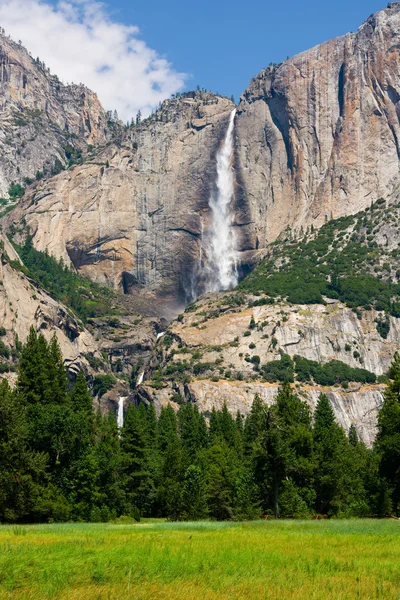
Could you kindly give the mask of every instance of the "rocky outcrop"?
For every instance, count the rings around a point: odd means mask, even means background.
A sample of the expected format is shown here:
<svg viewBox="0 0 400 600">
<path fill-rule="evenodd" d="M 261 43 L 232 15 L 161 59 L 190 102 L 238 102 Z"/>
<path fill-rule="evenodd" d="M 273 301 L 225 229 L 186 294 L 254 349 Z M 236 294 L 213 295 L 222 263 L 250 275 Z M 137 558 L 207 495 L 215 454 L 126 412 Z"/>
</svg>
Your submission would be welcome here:
<svg viewBox="0 0 400 600">
<path fill-rule="evenodd" d="M 274 399 L 280 384 L 266 383 L 258 367 L 280 359 L 282 355 L 299 356 L 321 363 L 340 361 L 354 368 L 362 368 L 378 375 L 387 374 L 394 355 L 400 345 L 400 319 L 391 317 L 389 336 L 385 339 L 377 332 L 376 321 L 381 314 L 372 310 L 363 310 L 360 316 L 339 302 L 327 299 L 327 305 L 293 305 L 283 302 L 261 306 L 248 306 L 260 297 L 224 293 L 205 296 L 170 325 L 166 338 L 157 345 L 155 355 L 142 384 L 136 392 L 139 399 L 154 402 L 158 410 L 170 402 L 176 403 L 176 397 L 195 403 L 203 413 L 209 414 L 214 406 L 218 408 L 225 402 L 231 414 L 248 414 L 256 392 L 270 405 Z M 371 445 L 375 437 L 377 413 L 382 403 L 384 386 L 350 383 L 343 386 L 326 387 L 296 383 L 296 389 L 314 411 L 320 392 L 328 395 L 338 420 L 347 431 L 353 422 L 364 441 Z M 161 378 L 154 377 L 161 370 Z"/>
<path fill-rule="evenodd" d="M 166 101 L 163 106 L 153 117 L 127 132 L 119 146 L 113 144 L 97 155 L 94 161 L 64 172 L 44 183 L 32 187 L 24 200 L 8 218 L 8 223 L 16 226 L 24 219 L 31 232 L 36 249 L 48 251 L 96 281 L 106 283 L 129 293 L 145 287 L 165 299 L 165 303 L 182 304 L 193 294 L 195 264 L 199 260 L 202 228 L 208 228 L 209 214 L 208 200 L 215 184 L 215 156 L 222 138 L 233 106 L 230 100 L 205 93 L 194 93 L 182 98 Z"/>
<path fill-rule="evenodd" d="M 326 220 L 359 211 L 378 198 L 387 196 L 399 182 L 400 132 L 400 3 L 396 2 L 367 19 L 357 32 L 329 41 L 286 61 L 280 65 L 267 68 L 251 81 L 239 104 L 236 129 L 236 167 L 238 178 L 237 198 L 245 198 L 250 206 L 251 222 L 246 226 L 248 239 L 252 248 L 263 247 L 288 227 L 297 230 L 311 224 L 319 226 Z"/>
<path fill-rule="evenodd" d="M 57 170 L 57 159 L 63 166 L 66 162 L 72 148 L 84 150 L 88 144 L 94 145 L 103 144 L 109 137 L 106 115 L 96 95 L 83 85 L 63 85 L 55 75 L 51 75 L 43 63 L 38 59 L 33 59 L 23 46 L 14 42 L 2 33 L 0 37 L 0 195 L 5 196 L 11 182 L 24 184 L 25 179 L 35 179 L 37 172 Z"/>
<path fill-rule="evenodd" d="M 353 390 L 337 390 L 330 388 L 297 385 L 295 391 L 306 401 L 314 413 L 320 393 L 327 394 L 338 422 L 348 433 L 351 425 L 355 425 L 359 436 L 368 446 L 372 446 L 376 435 L 377 415 L 383 401 L 383 392 L 384 386 L 359 386 Z M 183 386 L 180 391 L 183 397 L 195 403 L 199 410 L 209 417 L 213 408 L 221 410 L 225 403 L 231 415 L 236 416 L 238 412 L 243 415 L 247 415 L 250 411 L 256 393 L 269 406 L 273 404 L 279 388 L 277 384 L 225 381 L 214 382 L 209 380 L 197 380 Z M 159 412 L 163 406 L 170 404 L 178 410 L 179 406 L 174 401 L 170 389 L 156 390 L 148 385 L 144 385 L 141 391 L 145 398 L 151 399 Z"/>
<path fill-rule="evenodd" d="M 182 321 L 174 321 L 169 328 L 175 340 L 173 361 L 185 360 L 185 355 L 179 353 L 179 342 L 192 350 L 201 352 L 201 362 L 212 363 L 223 357 L 222 365 L 231 370 L 238 371 L 245 377 L 252 377 L 254 373 L 252 357 L 259 356 L 261 365 L 279 359 L 283 353 L 293 357 L 297 355 L 322 363 L 339 360 L 355 368 L 360 367 L 379 375 L 387 373 L 394 355 L 400 345 L 400 319 L 389 316 L 390 328 L 387 339 L 382 338 L 377 329 L 375 320 L 383 314 L 372 310 L 362 312 L 361 317 L 338 301 L 326 299 L 327 305 L 291 305 L 285 302 L 249 308 L 247 303 L 256 297 L 248 296 L 240 307 L 236 307 L 231 295 L 225 294 L 215 301 L 211 295 L 203 297 L 196 305 L 197 310 L 186 312 Z"/>
<path fill-rule="evenodd" d="M 1 339 L 7 348 L 16 349 L 19 343 L 24 343 L 32 325 L 49 340 L 55 333 L 62 351 L 66 365 L 71 372 L 75 372 L 83 368 L 86 372 L 89 366 L 85 356 L 89 354 L 96 355 L 98 348 L 93 336 L 79 324 L 77 320 L 67 308 L 52 298 L 33 281 L 16 267 L 20 264 L 18 256 L 5 237 L 1 235 L 0 246 L 1 250 L 0 265 L 0 326 L 4 334 Z"/>
<path fill-rule="evenodd" d="M 95 409 L 99 408 L 104 412 L 111 409 L 116 412 L 119 396 L 132 396 L 130 400 L 134 401 L 130 381 L 134 383 L 150 358 L 159 332 L 166 326 L 165 322 L 139 314 L 121 298 L 115 297 L 111 309 L 112 314 L 107 317 L 89 319 L 85 327 L 67 307 L 47 294 L 39 285 L 26 275 L 26 271 L 18 255 L 5 236 L 0 235 L 0 377 L 4 376 L 13 383 L 16 379 L 15 371 L 21 346 L 26 341 L 31 325 L 49 341 L 55 333 L 59 343 L 70 379 L 74 379 L 79 370 L 83 370 L 91 386 L 98 375 L 112 375 L 115 388 L 103 396 L 96 397 L 94 401 Z"/>
</svg>

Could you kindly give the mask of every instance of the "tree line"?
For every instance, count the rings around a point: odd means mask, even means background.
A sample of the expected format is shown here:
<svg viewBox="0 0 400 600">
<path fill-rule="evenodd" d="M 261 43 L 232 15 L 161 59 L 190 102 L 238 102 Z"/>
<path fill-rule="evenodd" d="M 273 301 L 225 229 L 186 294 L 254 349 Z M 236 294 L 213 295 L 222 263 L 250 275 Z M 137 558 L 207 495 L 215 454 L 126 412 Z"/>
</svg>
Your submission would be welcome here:
<svg viewBox="0 0 400 600">
<path fill-rule="evenodd" d="M 390 373 L 390 380 L 378 420 L 378 434 L 374 447 L 370 450 L 359 439 L 354 425 L 347 434 L 337 423 L 328 398 L 321 394 L 314 414 L 287 382 L 281 385 L 274 405 L 268 406 L 256 395 L 248 417 L 239 414 L 233 419 L 225 405 L 209 414 L 209 424 L 193 403 L 182 404 L 176 413 L 171 406 L 163 407 L 158 418 L 153 405 L 128 405 L 123 427 L 119 430 L 113 412 L 105 416 L 93 411 L 93 401 L 84 376 L 81 372 L 70 390 L 61 352 L 55 337 L 49 342 L 32 328 L 20 356 L 17 384 L 13 390 L 5 379 L 0 384 L 0 522 L 107 521 L 122 517 L 164 517 L 174 520 L 245 520 L 268 516 L 286 518 L 386 516 L 400 511 L 400 357 L 396 354 Z"/>
</svg>

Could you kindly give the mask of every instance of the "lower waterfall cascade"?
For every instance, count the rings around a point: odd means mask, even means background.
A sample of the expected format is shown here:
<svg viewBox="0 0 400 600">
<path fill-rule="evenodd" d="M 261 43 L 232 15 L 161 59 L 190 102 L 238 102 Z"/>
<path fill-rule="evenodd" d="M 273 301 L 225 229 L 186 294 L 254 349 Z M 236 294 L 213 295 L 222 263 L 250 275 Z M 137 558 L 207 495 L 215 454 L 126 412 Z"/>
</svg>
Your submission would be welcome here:
<svg viewBox="0 0 400 600">
<path fill-rule="evenodd" d="M 117 421 L 118 428 L 122 428 L 124 423 L 124 404 L 127 399 L 127 397 L 120 397 L 119 400 L 118 404 Z"/>
</svg>

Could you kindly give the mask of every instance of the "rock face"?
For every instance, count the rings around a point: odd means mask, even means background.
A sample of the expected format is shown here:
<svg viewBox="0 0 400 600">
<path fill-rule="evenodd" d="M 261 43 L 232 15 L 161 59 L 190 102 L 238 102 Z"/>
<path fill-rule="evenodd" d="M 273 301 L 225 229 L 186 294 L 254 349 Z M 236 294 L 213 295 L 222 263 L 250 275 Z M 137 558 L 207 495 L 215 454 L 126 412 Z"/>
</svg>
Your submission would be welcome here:
<svg viewBox="0 0 400 600">
<path fill-rule="evenodd" d="M 366 369 L 378 375 L 386 373 L 400 344 L 400 319 L 390 316 L 390 331 L 387 339 L 383 339 L 376 329 L 376 318 L 381 314 L 374 311 L 363 311 L 361 318 L 338 301 L 328 301 L 327 305 L 290 305 L 285 302 L 249 308 L 247 303 L 256 297 L 241 295 L 239 307 L 233 294 L 225 294 L 203 296 L 189 311 L 171 324 L 166 338 L 158 344 L 151 370 L 147 370 L 143 385 L 137 391 L 138 397 L 155 402 L 157 409 L 174 400 L 177 394 L 188 401 L 196 403 L 201 411 L 209 414 L 213 406 L 221 407 L 225 401 L 232 415 L 239 411 L 248 414 L 256 392 L 270 405 L 274 399 L 280 384 L 264 383 L 259 371 L 254 371 L 254 364 L 264 365 L 280 359 L 282 354 L 297 355 L 322 363 L 338 360 L 352 367 Z M 297 390 L 314 411 L 320 393 L 326 393 L 330 399 L 338 420 L 347 431 L 353 422 L 364 441 L 371 445 L 375 437 L 377 412 L 382 403 L 384 386 L 352 383 L 345 387 L 325 387 L 296 383 Z M 163 387 L 148 380 L 161 368 Z"/>
<path fill-rule="evenodd" d="M 390 317 L 390 329 L 387 339 L 383 339 L 376 329 L 376 319 L 383 314 L 372 310 L 362 312 L 361 320 L 352 310 L 333 300 L 327 305 L 290 305 L 284 302 L 271 305 L 249 308 L 245 305 L 239 309 L 212 302 L 211 297 L 206 296 L 197 304 L 198 311 L 186 313 L 182 322 L 174 322 L 171 326 L 171 333 L 186 346 L 201 351 L 203 362 L 214 362 L 223 356 L 223 365 L 241 372 L 246 378 L 254 375 L 253 364 L 245 360 L 258 355 L 262 365 L 280 358 L 282 352 L 292 357 L 298 355 L 320 363 L 339 360 L 355 368 L 360 367 L 378 375 L 386 374 L 400 343 L 400 319 Z M 174 361 L 185 360 L 177 348 L 174 355 Z M 251 318 L 256 323 L 256 327 L 249 329 Z M 229 303 L 229 295 L 224 295 Z"/>
<path fill-rule="evenodd" d="M 254 78 L 240 100 L 235 121 L 235 195 L 232 208 L 239 258 L 244 273 L 252 267 L 260 251 L 289 227 L 296 230 L 311 224 L 319 226 L 327 219 L 359 211 L 381 196 L 388 196 L 399 182 L 400 130 L 400 3 L 391 3 L 388 8 L 370 17 L 357 32 L 327 42 L 274 67 L 267 68 Z M 130 293 L 139 291 L 142 286 L 174 307 L 184 304 L 195 294 L 195 271 L 200 258 L 201 233 L 210 229 L 209 196 L 215 191 L 216 157 L 233 105 L 228 99 L 197 91 L 166 102 L 151 118 L 121 135 L 117 144 L 112 144 L 81 166 L 30 188 L 23 203 L 9 218 L 15 225 L 25 218 L 37 248 L 49 250 L 90 277 Z M 63 88 L 16 45 L 9 42 L 3 65 L 5 97 L 10 121 L 14 104 L 22 100 L 30 110 L 41 110 L 63 130 L 69 130 L 96 144 L 105 138 L 102 111 L 86 89 L 71 87 Z M 42 97 L 49 97 L 44 106 L 36 102 L 38 88 L 46 90 Z M 3 164 L 16 165 L 16 159 L 6 156 Z M 22 147 L 18 160 L 24 170 L 24 151 Z"/>
<path fill-rule="evenodd" d="M 13 266 L 10 261 L 20 262 L 18 256 L 5 237 L 1 236 L 0 245 L 1 249 L 0 266 L 0 325 L 6 332 L 2 339 L 3 343 L 10 348 L 15 348 L 19 342 L 24 343 L 32 325 L 49 340 L 55 332 L 67 366 L 72 372 L 83 368 L 87 370 L 88 364 L 85 358 L 86 354 L 97 352 L 97 345 L 91 334 L 78 324 L 77 320 L 71 315 L 67 308 L 49 296 L 36 284 Z"/>
<path fill-rule="evenodd" d="M 215 184 L 215 157 L 233 107 L 230 100 L 205 93 L 193 93 L 192 96 L 164 102 L 162 109 L 140 126 L 128 131 L 119 146 L 112 144 L 97 156 L 93 162 L 62 173 L 46 182 L 32 187 L 21 204 L 10 216 L 8 222 L 17 225 L 24 218 L 31 231 L 36 249 L 45 250 L 73 265 L 84 274 L 95 280 L 130 292 L 144 286 L 170 302 L 182 305 L 193 293 L 195 264 L 199 260 L 202 228 L 208 227 L 209 215 L 208 200 Z"/>
<path fill-rule="evenodd" d="M 372 446 L 376 435 L 377 415 L 383 401 L 383 386 L 372 386 L 360 387 L 352 391 L 336 390 L 329 388 L 306 386 L 296 386 L 296 392 L 306 401 L 314 413 L 320 393 L 327 394 L 338 422 L 348 433 L 351 425 L 355 425 L 359 436 L 366 445 Z M 278 392 L 278 385 L 263 383 L 253 383 L 225 381 L 215 382 L 208 380 L 198 380 L 181 387 L 183 396 L 195 403 L 200 411 L 209 417 L 213 407 L 221 411 L 225 402 L 230 413 L 235 417 L 238 411 L 243 415 L 247 415 L 250 411 L 256 393 L 269 406 L 273 403 Z M 144 385 L 140 391 L 144 398 L 153 401 L 158 411 L 169 404 L 179 408 L 171 399 L 170 390 L 166 389 L 157 391 L 148 385 Z"/>
<path fill-rule="evenodd" d="M 386 197 L 399 182 L 400 130 L 400 3 L 396 2 L 366 20 L 357 32 L 326 42 L 279 65 L 265 69 L 251 81 L 239 104 L 236 131 L 236 167 L 238 179 L 238 198 L 245 198 L 250 206 L 251 222 L 246 228 L 251 248 L 264 247 L 288 227 L 295 229 L 312 224 L 319 226 L 327 219 L 355 213 L 380 197 Z"/>
<path fill-rule="evenodd" d="M 18 358 L 17 353 L 21 343 L 25 342 L 31 326 L 38 332 L 42 333 L 48 341 L 56 334 L 70 378 L 74 379 L 79 370 L 84 370 L 91 385 L 96 375 L 113 374 L 115 381 L 115 389 L 111 392 L 95 399 L 93 407 L 103 410 L 117 410 L 119 395 L 128 397 L 132 392 L 129 385 L 129 378 L 134 370 L 138 377 L 150 357 L 159 332 L 165 323 L 139 315 L 132 310 L 125 316 L 123 302 L 118 311 L 122 315 L 89 320 L 85 328 L 69 309 L 51 297 L 19 268 L 22 264 L 16 252 L 6 237 L 0 234 L 0 372 L 12 382 L 16 380 L 15 368 Z"/>
<path fill-rule="evenodd" d="M 88 143 L 95 145 L 104 143 L 108 137 L 106 115 L 95 94 L 82 85 L 63 85 L 56 76 L 52 76 L 43 64 L 38 60 L 33 59 L 23 47 L 0 33 L 0 195 L 6 195 L 9 185 L 14 182 L 23 183 L 25 178 L 34 179 L 38 171 L 53 171 L 57 159 L 64 165 L 66 161 L 66 149 L 71 148 L 84 149 Z"/>
</svg>

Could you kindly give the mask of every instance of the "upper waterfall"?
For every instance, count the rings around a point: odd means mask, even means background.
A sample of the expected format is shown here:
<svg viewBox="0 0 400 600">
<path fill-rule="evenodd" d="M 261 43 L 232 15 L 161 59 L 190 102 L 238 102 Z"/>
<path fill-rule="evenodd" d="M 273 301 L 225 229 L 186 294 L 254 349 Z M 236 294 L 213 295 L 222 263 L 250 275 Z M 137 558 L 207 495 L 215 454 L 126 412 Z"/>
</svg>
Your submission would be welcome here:
<svg viewBox="0 0 400 600">
<path fill-rule="evenodd" d="M 233 288 L 238 282 L 238 276 L 236 260 L 235 237 L 232 228 L 232 217 L 230 207 L 234 192 L 234 178 L 232 164 L 234 144 L 234 125 L 236 109 L 231 112 L 228 128 L 223 144 L 217 155 L 217 170 L 216 193 L 210 195 L 209 204 L 212 215 L 211 229 L 205 237 L 202 252 L 205 264 L 203 277 L 204 283 L 204 292 L 220 291 Z"/>
</svg>

